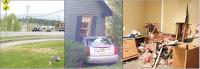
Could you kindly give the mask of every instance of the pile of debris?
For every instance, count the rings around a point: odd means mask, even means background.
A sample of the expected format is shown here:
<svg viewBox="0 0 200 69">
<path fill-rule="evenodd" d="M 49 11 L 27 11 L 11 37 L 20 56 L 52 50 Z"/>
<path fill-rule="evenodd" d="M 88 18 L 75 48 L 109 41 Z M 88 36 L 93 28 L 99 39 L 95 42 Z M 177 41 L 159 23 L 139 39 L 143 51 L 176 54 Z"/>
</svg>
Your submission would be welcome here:
<svg viewBox="0 0 200 69">
<path fill-rule="evenodd" d="M 147 41 L 144 43 L 139 44 L 142 45 L 139 48 L 139 50 L 141 54 L 140 58 L 139 56 L 139 61 L 140 61 L 144 64 L 146 64 L 152 66 L 152 67 L 157 65 L 160 60 L 160 64 L 162 64 L 171 65 L 173 61 L 172 60 L 172 49 L 173 45 L 171 44 L 174 44 L 178 41 L 173 41 L 175 38 L 171 36 L 167 35 L 163 35 L 160 37 L 159 38 L 163 37 L 162 38 L 164 39 L 159 42 L 158 43 L 156 39 L 156 42 L 152 41 L 151 43 L 152 38 L 150 38 L 150 41 Z"/>
</svg>

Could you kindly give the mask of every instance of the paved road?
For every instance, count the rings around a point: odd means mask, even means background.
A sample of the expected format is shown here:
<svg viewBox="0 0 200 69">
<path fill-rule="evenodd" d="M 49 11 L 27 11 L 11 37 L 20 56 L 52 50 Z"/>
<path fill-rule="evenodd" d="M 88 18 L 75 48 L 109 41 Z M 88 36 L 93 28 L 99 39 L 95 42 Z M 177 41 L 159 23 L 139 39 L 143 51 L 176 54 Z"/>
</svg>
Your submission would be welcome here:
<svg viewBox="0 0 200 69">
<path fill-rule="evenodd" d="M 1 49 L 13 46 L 27 43 L 42 42 L 49 41 L 61 40 L 65 40 L 63 39 L 39 39 L 35 40 L 29 40 L 19 41 L 9 42 L 5 43 L 1 43 L 0 46 Z"/>
<path fill-rule="evenodd" d="M 0 36 L 17 36 L 30 35 L 64 35 L 64 32 L 0 32 Z"/>
</svg>

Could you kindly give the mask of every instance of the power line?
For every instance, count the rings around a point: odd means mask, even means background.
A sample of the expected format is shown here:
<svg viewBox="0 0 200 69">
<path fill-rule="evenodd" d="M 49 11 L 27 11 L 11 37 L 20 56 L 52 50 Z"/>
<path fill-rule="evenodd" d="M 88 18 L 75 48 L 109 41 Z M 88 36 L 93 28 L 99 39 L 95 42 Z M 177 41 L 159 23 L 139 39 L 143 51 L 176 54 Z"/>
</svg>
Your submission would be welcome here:
<svg viewBox="0 0 200 69">
<path fill-rule="evenodd" d="M 49 19 L 58 20 L 56 19 L 55 18 L 59 15 L 56 15 L 54 14 L 60 13 L 65 11 L 63 10 L 57 10 L 59 11 L 55 11 L 45 14 L 28 14 L 28 18 L 29 17 L 34 18 L 48 19 Z M 24 14 L 20 14 L 23 15 L 23 16 L 17 15 L 23 18 L 24 20 L 24 17 L 27 18 L 27 16 L 26 16 Z M 50 18 L 46 16 L 50 16 L 53 17 L 50 15 L 54 15 L 57 16 L 54 18 Z M 46 17 L 47 17 L 48 18 L 46 18 Z M 27 21 L 28 20 L 26 20 L 26 21 Z"/>
<path fill-rule="evenodd" d="M 64 10 L 59 10 L 57 11 L 52 12 L 45 14 L 40 15 L 42 14 L 33 14 L 35 15 L 28 14 L 30 15 L 28 16 L 35 17 L 48 16 L 53 15 L 59 13 L 64 12 Z"/>
</svg>

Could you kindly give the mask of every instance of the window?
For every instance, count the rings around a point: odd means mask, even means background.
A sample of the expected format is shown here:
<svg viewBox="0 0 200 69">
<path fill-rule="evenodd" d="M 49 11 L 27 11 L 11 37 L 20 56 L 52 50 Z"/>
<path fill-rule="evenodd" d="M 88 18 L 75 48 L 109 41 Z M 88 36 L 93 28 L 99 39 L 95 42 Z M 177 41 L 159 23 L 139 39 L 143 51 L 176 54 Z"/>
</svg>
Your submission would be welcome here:
<svg viewBox="0 0 200 69">
<path fill-rule="evenodd" d="M 86 40 L 87 46 L 95 46 L 108 45 L 108 46 L 113 44 L 111 42 L 109 39 L 105 38 L 91 38 L 93 39 L 88 39 Z"/>
<path fill-rule="evenodd" d="M 89 36 L 91 30 L 92 18 L 94 17 L 90 16 L 82 16 L 81 24 L 80 33 L 81 36 Z"/>
</svg>

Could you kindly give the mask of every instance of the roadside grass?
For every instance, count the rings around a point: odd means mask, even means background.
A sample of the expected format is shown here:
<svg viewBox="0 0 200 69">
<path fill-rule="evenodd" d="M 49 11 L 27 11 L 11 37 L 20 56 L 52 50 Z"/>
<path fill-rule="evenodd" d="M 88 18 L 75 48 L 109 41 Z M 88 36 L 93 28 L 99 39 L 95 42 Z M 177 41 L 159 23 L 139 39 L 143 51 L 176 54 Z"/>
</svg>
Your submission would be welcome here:
<svg viewBox="0 0 200 69">
<path fill-rule="evenodd" d="M 40 39 L 53 39 L 64 38 L 64 36 L 62 35 L 25 35 L 23 36 L 10 36 L 4 37 L 0 37 L 0 42 L 5 42 L 18 41 L 27 40 Z"/>
<path fill-rule="evenodd" d="M 13 46 L 9 48 L 1 49 L 0 54 L 0 68 L 63 68 L 64 66 L 64 41 L 48 41 L 46 42 L 30 43 L 19 45 Z M 49 64 L 50 59 L 51 61 L 51 56 L 53 56 L 56 55 L 60 56 L 61 60 L 62 61 L 57 62 L 54 64 Z"/>
<path fill-rule="evenodd" d="M 81 46 L 80 44 L 75 42 L 69 41 L 65 41 L 66 42 L 65 45 L 67 45 L 67 47 L 65 47 L 65 51 L 64 48 L 64 41 L 48 41 L 46 42 L 30 43 L 19 45 L 18 45 L 3 49 L 0 49 L 0 68 L 64 68 L 64 61 L 68 62 L 65 64 L 69 65 L 68 64 L 73 66 L 78 64 L 79 67 L 79 62 L 74 62 L 74 60 L 83 59 L 84 56 L 83 51 L 79 50 L 83 48 L 78 47 Z M 106 69 L 104 68 L 113 69 L 121 69 L 122 67 L 122 63 L 118 62 L 118 63 L 112 65 L 108 65 L 87 66 L 83 68 L 85 69 Z M 49 62 L 51 58 L 52 55 L 57 55 L 61 57 L 61 61 L 58 62 L 54 64 L 49 65 Z M 66 53 L 65 54 L 65 60 L 64 58 L 64 50 Z M 81 51 L 82 53 L 82 54 L 80 53 Z M 80 51 L 79 53 L 77 52 Z"/>
</svg>

